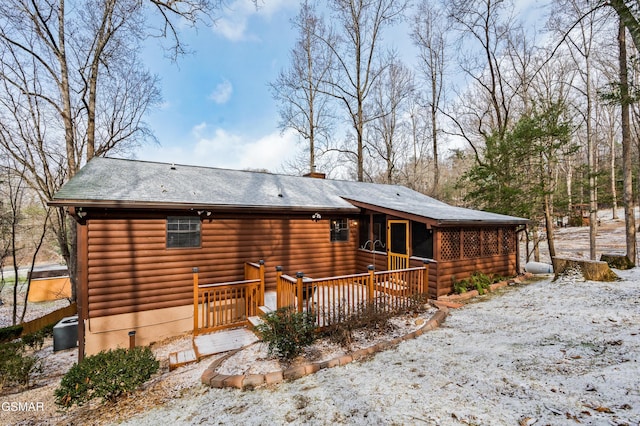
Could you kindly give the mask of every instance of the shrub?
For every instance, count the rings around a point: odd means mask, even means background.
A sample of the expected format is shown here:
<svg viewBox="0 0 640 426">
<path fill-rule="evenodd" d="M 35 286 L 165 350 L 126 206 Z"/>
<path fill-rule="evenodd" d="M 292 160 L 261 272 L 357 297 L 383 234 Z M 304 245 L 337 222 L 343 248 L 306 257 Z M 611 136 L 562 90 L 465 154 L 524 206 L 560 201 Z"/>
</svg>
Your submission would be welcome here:
<svg viewBox="0 0 640 426">
<path fill-rule="evenodd" d="M 394 316 L 394 312 L 386 311 L 377 308 L 375 303 L 371 302 L 365 302 L 358 307 L 357 311 L 347 315 L 342 309 L 338 315 L 338 322 L 329 326 L 324 330 L 323 335 L 327 336 L 331 341 L 348 349 L 353 341 L 353 333 L 357 330 L 362 330 L 370 336 L 378 333 L 393 330 L 393 326 L 388 319 Z"/>
<path fill-rule="evenodd" d="M 487 275 L 479 271 L 475 271 L 471 276 L 466 279 L 458 281 L 454 279 L 453 284 L 453 289 L 456 294 L 461 294 L 471 289 L 477 290 L 479 294 L 484 294 L 491 284 L 500 280 L 495 278 L 491 275 Z"/>
<path fill-rule="evenodd" d="M 471 286 L 477 290 L 479 294 L 483 295 L 493 281 L 491 277 L 481 272 L 478 271 L 473 273 L 469 279 Z"/>
<path fill-rule="evenodd" d="M 310 345 L 316 340 L 316 326 L 313 314 L 309 312 L 297 312 L 291 307 L 284 307 L 264 315 L 264 323 L 257 326 L 257 331 L 261 336 L 263 341 L 267 343 L 269 355 L 275 355 L 281 359 L 291 360 L 300 354 L 305 347 Z"/>
<path fill-rule="evenodd" d="M 53 329 L 55 322 L 33 333 L 22 336 L 22 342 L 33 349 L 38 350 L 42 348 L 45 338 L 53 335 Z"/>
<path fill-rule="evenodd" d="M 128 350 L 120 348 L 115 350 L 103 351 L 95 355 L 86 357 L 79 363 L 74 365 L 63 378 L 59 388 L 55 390 L 56 404 L 63 407 L 69 407 L 74 404 L 81 405 L 93 398 L 102 398 L 111 402 L 121 395 L 131 392 L 151 377 L 159 369 L 159 363 L 148 347 L 136 347 Z"/>
<path fill-rule="evenodd" d="M 23 326 L 19 324 L 3 328 L 0 328 L 0 342 L 8 342 L 16 339 L 20 336 L 21 332 L 22 334 Z"/>
<path fill-rule="evenodd" d="M 455 293 L 457 294 L 461 294 L 467 292 L 467 282 L 463 280 L 461 281 L 455 281 L 453 284 L 453 288 Z"/>
<path fill-rule="evenodd" d="M 27 385 L 33 373 L 41 371 L 41 366 L 40 362 L 36 357 L 25 354 L 25 345 L 20 341 L 5 343 L 0 345 L 0 390 L 6 386 L 21 385 Z"/>
</svg>

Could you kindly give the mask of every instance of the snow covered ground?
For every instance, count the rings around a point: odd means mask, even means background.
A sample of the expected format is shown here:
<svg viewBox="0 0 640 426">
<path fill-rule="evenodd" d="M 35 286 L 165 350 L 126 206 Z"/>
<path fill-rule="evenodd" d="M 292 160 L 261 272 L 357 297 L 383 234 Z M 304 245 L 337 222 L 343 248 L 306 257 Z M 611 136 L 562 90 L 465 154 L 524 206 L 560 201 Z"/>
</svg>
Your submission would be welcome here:
<svg viewBox="0 0 640 426">
<path fill-rule="evenodd" d="M 451 313 L 444 326 L 365 361 L 325 370 L 293 382 L 251 391 L 208 389 L 188 395 L 129 419 L 124 424 L 346 424 L 431 424 L 435 425 L 478 424 L 488 425 L 545 424 L 640 425 L 640 269 L 619 273 L 625 280 L 611 283 L 587 282 L 573 276 L 553 282 L 548 278 L 532 283 L 508 288 L 502 292 L 481 298 Z"/>
</svg>

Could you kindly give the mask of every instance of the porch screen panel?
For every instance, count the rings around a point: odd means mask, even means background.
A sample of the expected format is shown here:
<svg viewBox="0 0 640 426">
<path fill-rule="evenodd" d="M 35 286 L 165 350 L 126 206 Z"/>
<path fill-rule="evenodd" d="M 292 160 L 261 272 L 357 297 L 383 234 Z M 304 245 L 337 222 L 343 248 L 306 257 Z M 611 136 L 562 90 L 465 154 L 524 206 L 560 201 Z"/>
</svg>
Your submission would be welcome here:
<svg viewBox="0 0 640 426">
<path fill-rule="evenodd" d="M 391 231 L 390 251 L 397 254 L 407 254 L 407 227 L 405 223 L 390 223 Z"/>
<path fill-rule="evenodd" d="M 387 242 L 386 241 L 387 236 L 386 227 L 386 215 L 373 215 L 373 237 L 375 244 L 375 250 L 384 251 L 386 247 Z"/>
<path fill-rule="evenodd" d="M 433 233 L 431 229 L 427 229 L 425 223 L 413 222 L 411 223 L 412 235 L 412 255 L 424 258 L 433 259 Z"/>
</svg>

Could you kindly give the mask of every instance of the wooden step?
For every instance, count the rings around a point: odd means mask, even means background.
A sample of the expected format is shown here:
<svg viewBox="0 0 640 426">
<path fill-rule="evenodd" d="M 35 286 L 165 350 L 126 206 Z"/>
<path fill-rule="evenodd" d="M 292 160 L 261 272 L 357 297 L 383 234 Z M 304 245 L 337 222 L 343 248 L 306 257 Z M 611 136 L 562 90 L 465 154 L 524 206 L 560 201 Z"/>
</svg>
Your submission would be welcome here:
<svg viewBox="0 0 640 426">
<path fill-rule="evenodd" d="M 274 311 L 274 310 L 267 306 L 259 306 L 258 308 L 258 312 L 259 310 L 261 316 L 264 315 L 268 314 Z"/>
<path fill-rule="evenodd" d="M 264 323 L 263 319 L 258 316 L 252 316 L 248 318 L 249 325 L 251 329 L 255 329 L 258 325 L 264 324 Z"/>
<path fill-rule="evenodd" d="M 177 352 L 173 352 L 169 354 L 169 370 L 171 371 L 177 368 L 190 363 L 198 361 L 197 360 L 196 354 L 194 349 L 189 349 Z"/>
</svg>

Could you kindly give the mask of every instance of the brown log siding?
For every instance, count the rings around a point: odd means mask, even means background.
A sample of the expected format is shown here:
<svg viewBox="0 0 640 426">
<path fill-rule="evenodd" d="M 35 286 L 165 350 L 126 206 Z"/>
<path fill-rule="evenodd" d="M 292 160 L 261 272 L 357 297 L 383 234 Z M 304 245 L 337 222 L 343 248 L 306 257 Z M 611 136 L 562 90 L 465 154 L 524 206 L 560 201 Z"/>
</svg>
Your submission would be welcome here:
<svg viewBox="0 0 640 426">
<path fill-rule="evenodd" d="M 375 259 L 375 271 L 382 271 L 387 269 L 387 257 L 386 253 L 376 252 L 375 255 L 371 251 L 359 249 L 357 253 L 357 266 L 356 273 L 362 272 L 366 272 L 369 265 L 374 264 Z"/>
<path fill-rule="evenodd" d="M 200 283 L 216 283 L 243 279 L 245 261 L 265 260 L 267 287 L 275 287 L 275 266 L 282 266 L 286 273 L 304 272 L 306 276 L 320 277 L 356 273 L 357 227 L 351 227 L 349 242 L 329 242 L 329 217 L 314 223 L 307 215 L 298 217 L 250 219 L 240 218 L 218 218 L 202 221 L 202 240 L 200 248 L 166 248 L 166 218 L 148 219 L 95 219 L 87 221 L 88 301 L 90 316 L 95 317 L 192 304 L 192 267 L 200 268 Z"/>
</svg>

